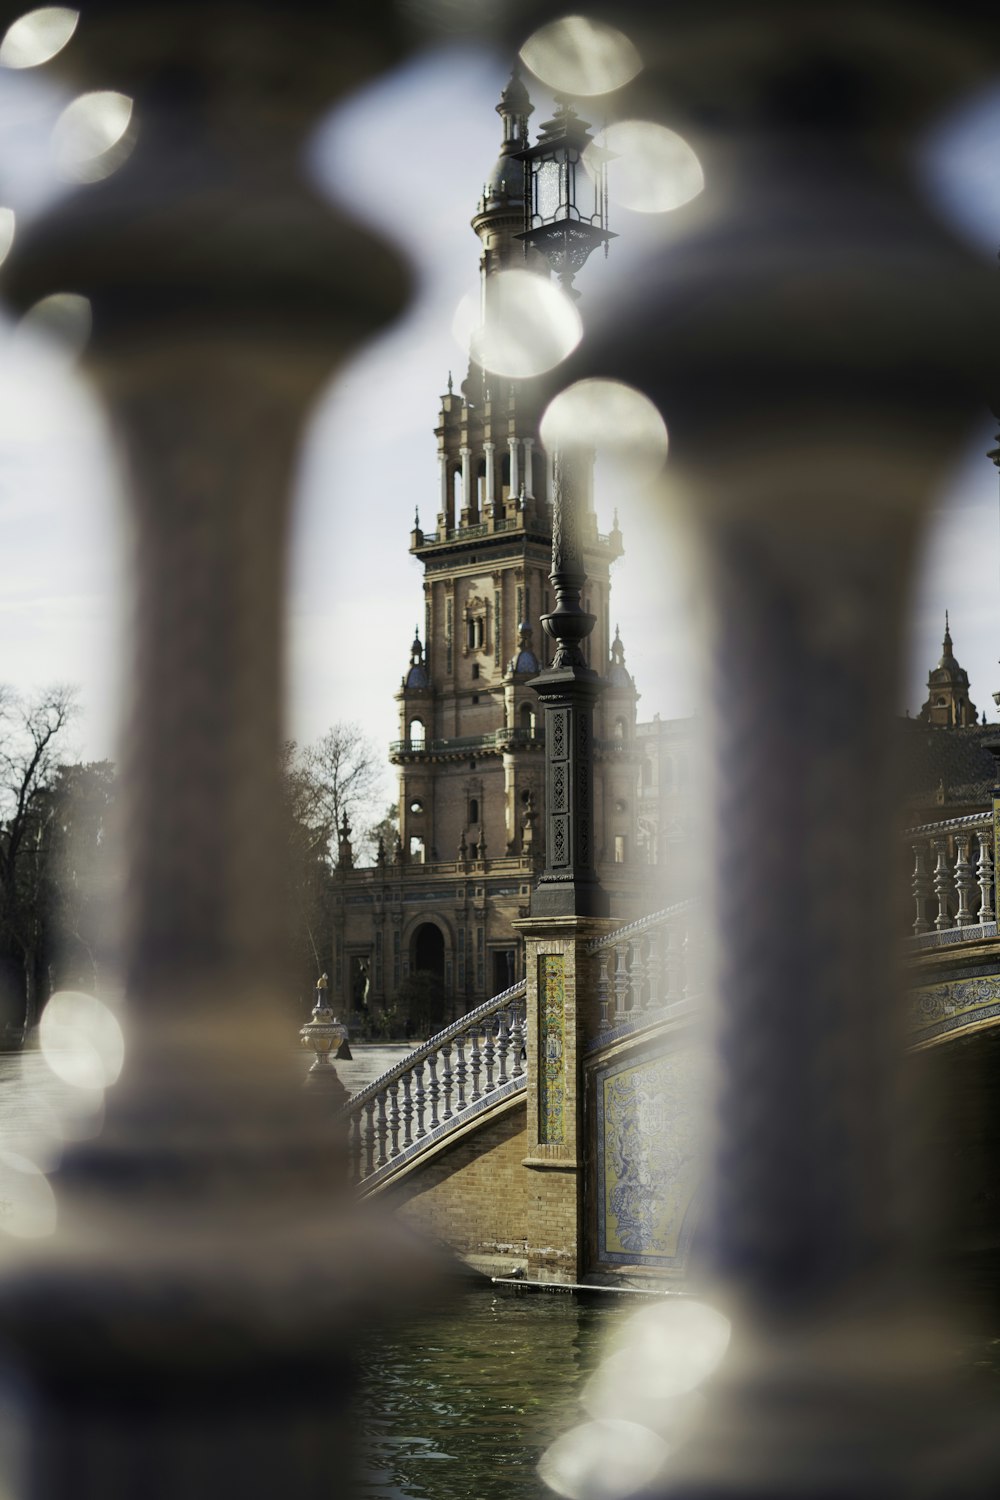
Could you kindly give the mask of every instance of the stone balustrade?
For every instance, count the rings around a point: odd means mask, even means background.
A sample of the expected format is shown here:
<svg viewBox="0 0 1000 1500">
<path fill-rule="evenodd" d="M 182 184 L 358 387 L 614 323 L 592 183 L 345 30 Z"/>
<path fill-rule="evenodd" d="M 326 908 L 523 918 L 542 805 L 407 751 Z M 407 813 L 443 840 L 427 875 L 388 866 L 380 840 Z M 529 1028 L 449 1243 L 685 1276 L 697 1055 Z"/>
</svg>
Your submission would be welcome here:
<svg viewBox="0 0 1000 1500">
<path fill-rule="evenodd" d="M 588 947 L 595 964 L 595 979 L 600 1016 L 597 1046 L 603 1045 L 617 1033 L 666 1018 L 676 1007 L 686 1007 L 701 990 L 697 959 L 697 939 L 694 921 L 695 902 L 687 900 L 648 916 L 593 941 Z"/>
<path fill-rule="evenodd" d="M 353 1181 L 362 1182 L 426 1148 L 433 1140 L 464 1123 L 510 1093 L 524 1088 L 526 1075 L 526 986 L 523 980 L 445 1028 L 348 1101 L 344 1109 L 349 1125 L 348 1147 Z"/>
<path fill-rule="evenodd" d="M 912 828 L 905 835 L 913 854 L 911 888 L 914 905 L 913 936 L 922 946 L 996 935 L 996 904 L 992 814 L 982 813 Z"/>
<path fill-rule="evenodd" d="M 526 983 L 521 981 L 437 1033 L 348 1101 L 343 1110 L 348 1123 L 348 1151 L 352 1181 L 370 1186 L 502 1099 L 525 1088 L 527 1075 Z M 600 1010 L 599 1032 L 592 1045 L 598 1048 L 639 1027 L 684 1013 L 700 992 L 692 901 L 686 901 L 624 926 L 592 942 L 588 947 Z"/>
</svg>

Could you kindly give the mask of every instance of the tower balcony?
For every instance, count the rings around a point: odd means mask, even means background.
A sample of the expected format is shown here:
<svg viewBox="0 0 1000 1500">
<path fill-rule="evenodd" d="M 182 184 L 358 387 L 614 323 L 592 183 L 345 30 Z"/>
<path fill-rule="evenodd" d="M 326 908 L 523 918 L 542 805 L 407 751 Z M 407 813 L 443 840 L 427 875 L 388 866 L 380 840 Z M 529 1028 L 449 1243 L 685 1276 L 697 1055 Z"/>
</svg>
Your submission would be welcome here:
<svg viewBox="0 0 1000 1500">
<path fill-rule="evenodd" d="M 409 759 L 439 760 L 451 758 L 462 759 L 472 752 L 480 754 L 500 753 L 513 748 L 541 749 L 544 745 L 544 732 L 539 724 L 536 728 L 522 727 L 503 728 L 487 734 L 430 740 L 402 739 L 390 743 L 389 752 L 391 762 Z"/>
<path fill-rule="evenodd" d="M 415 528 L 411 533 L 410 553 L 418 557 L 460 547 L 498 535 L 520 534 L 551 544 L 551 505 L 542 505 L 541 515 L 521 512 L 505 517 L 491 516 L 480 522 L 452 527 L 445 527 L 432 532 Z M 583 537 L 585 545 L 608 551 L 614 560 L 623 553 L 621 533 L 615 526 L 609 534 L 599 533 L 595 527 L 591 533 Z"/>
</svg>

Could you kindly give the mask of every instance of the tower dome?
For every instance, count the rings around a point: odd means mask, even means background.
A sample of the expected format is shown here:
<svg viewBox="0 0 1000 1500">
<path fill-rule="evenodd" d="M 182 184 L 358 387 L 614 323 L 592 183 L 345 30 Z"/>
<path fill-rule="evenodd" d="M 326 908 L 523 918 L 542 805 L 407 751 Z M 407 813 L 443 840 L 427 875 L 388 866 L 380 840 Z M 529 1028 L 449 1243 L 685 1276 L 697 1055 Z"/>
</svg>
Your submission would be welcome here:
<svg viewBox="0 0 1000 1500">
<path fill-rule="evenodd" d="M 608 672 L 608 681 L 612 686 L 621 687 L 633 687 L 633 680 L 625 664 L 624 646 L 620 634 L 620 628 L 616 625 L 615 637 L 611 649 L 611 662 Z"/>
<path fill-rule="evenodd" d="M 419 631 L 415 629 L 415 635 L 411 647 L 410 666 L 404 682 L 404 688 L 409 689 L 427 689 L 430 685 L 429 675 L 424 662 L 423 649 L 419 636 Z"/>
<path fill-rule="evenodd" d="M 522 622 L 519 627 L 519 650 L 517 655 L 510 661 L 508 670 L 516 675 L 536 675 L 541 669 L 540 664 L 532 649 L 532 628 L 529 622 Z"/>
</svg>

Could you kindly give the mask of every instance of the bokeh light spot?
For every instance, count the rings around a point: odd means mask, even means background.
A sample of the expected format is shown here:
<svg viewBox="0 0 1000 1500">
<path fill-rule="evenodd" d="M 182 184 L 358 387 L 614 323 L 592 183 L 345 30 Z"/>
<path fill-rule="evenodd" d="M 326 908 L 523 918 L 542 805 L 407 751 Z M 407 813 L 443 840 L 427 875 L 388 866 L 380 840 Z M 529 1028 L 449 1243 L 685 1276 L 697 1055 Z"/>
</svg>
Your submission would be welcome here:
<svg viewBox="0 0 1000 1500">
<path fill-rule="evenodd" d="M 76 182 L 96 182 L 110 175 L 126 160 L 134 145 L 134 133 L 131 129 L 134 102 L 129 96 L 113 91 L 97 91 L 78 96 L 63 110 L 53 129 L 52 142 L 57 168 L 63 177 Z"/>
<path fill-rule="evenodd" d="M 43 7 L 24 14 L 11 24 L 0 43 L 0 65 L 12 69 L 32 68 L 46 63 L 63 49 L 75 32 L 79 19 L 79 11 L 66 7 Z"/>
<path fill-rule="evenodd" d="M 693 1299 L 676 1298 L 642 1309 L 624 1323 L 615 1341 L 617 1353 L 641 1368 L 661 1399 L 682 1395 L 695 1389 L 713 1374 L 725 1355 L 731 1336 L 731 1323 L 723 1314 L 705 1303 Z"/>
<path fill-rule="evenodd" d="M 670 1451 L 665 1441 L 657 1434 L 634 1422 L 616 1419 L 583 1424 L 562 1435 L 548 1448 L 538 1465 L 538 1473 L 548 1488 L 570 1500 L 619 1500 L 644 1488 L 658 1476 Z"/>
<path fill-rule="evenodd" d="M 629 475 L 638 482 L 657 475 L 665 462 L 668 446 L 667 430 L 659 411 L 649 399 L 634 388 L 623 383 L 599 378 L 593 378 L 574 383 L 555 397 L 544 413 L 540 427 L 541 441 L 548 451 L 567 451 L 575 448 L 586 448 L 611 461 L 612 467 Z"/>
<path fill-rule="evenodd" d="M 10 250 L 13 243 L 15 232 L 15 215 L 12 209 L 0 206 L 0 266 L 2 264 Z"/>
<path fill-rule="evenodd" d="M 586 97 L 600 95 L 619 88 L 636 76 L 642 66 L 640 54 L 628 37 L 615 28 L 583 16 L 571 15 L 547 24 L 533 33 L 520 49 L 520 58 L 534 75 L 556 92 Z"/>
<path fill-rule="evenodd" d="M 117 1018 L 108 1006 L 94 996 L 82 992 L 62 991 L 52 996 L 43 1012 L 39 1025 L 40 1048 L 48 1066 L 59 1079 L 75 1088 L 94 1091 L 106 1088 L 118 1079 L 124 1059 L 124 1037 Z"/>
<path fill-rule="evenodd" d="M 649 121 L 627 120 L 613 123 L 585 151 L 583 160 L 590 177 L 597 179 L 605 150 L 612 155 L 607 168 L 608 193 L 612 201 L 628 209 L 643 213 L 662 213 L 681 207 L 703 191 L 704 173 L 696 153 L 682 137 L 668 128 Z"/>
<path fill-rule="evenodd" d="M 18 325 L 18 332 L 38 338 L 51 349 L 72 357 L 80 354 L 87 344 L 92 326 L 92 309 L 88 298 L 75 293 L 64 292 L 53 294 L 34 304 L 24 315 Z"/>
<path fill-rule="evenodd" d="M 486 370 L 510 378 L 530 378 L 553 368 L 569 355 L 582 338 L 582 320 L 572 301 L 556 284 L 528 270 L 515 269 L 496 273 L 488 279 L 485 319 L 481 321 L 480 293 L 470 293 L 460 304 L 453 321 L 453 332 L 460 345 L 471 352 L 472 359 Z"/>
<path fill-rule="evenodd" d="M 50 1184 L 38 1166 L 27 1158 L 9 1151 L 0 1151 L 0 1232 L 19 1239 L 39 1239 L 51 1234 L 56 1227 L 57 1211 L 55 1196 Z"/>
</svg>

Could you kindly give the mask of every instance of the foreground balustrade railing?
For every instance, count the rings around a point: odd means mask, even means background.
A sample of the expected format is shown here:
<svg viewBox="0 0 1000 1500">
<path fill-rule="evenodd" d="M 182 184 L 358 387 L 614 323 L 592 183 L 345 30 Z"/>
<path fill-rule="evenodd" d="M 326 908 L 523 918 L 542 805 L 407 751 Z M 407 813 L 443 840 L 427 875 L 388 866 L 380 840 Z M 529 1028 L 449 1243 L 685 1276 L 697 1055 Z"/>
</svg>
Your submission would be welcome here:
<svg viewBox="0 0 1000 1500">
<path fill-rule="evenodd" d="M 344 1109 L 349 1124 L 348 1147 L 352 1181 L 364 1181 L 390 1163 L 417 1153 L 423 1143 L 481 1112 L 525 1080 L 526 1022 L 526 986 L 523 980 L 446 1027 L 349 1100 Z"/>
<path fill-rule="evenodd" d="M 996 934 L 996 903 L 992 815 L 981 813 L 908 829 L 905 836 L 912 848 L 914 860 L 911 884 L 914 906 L 913 935 L 924 945 Z"/>
<path fill-rule="evenodd" d="M 599 1043 L 618 1030 L 662 1019 L 670 1008 L 694 998 L 700 986 L 697 958 L 697 939 L 694 921 L 694 901 L 688 900 L 646 917 L 591 942 L 590 951 L 595 960 L 597 994 L 600 1007 Z"/>
</svg>

